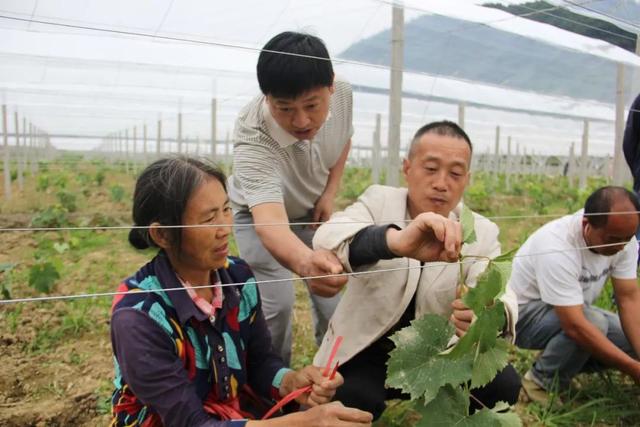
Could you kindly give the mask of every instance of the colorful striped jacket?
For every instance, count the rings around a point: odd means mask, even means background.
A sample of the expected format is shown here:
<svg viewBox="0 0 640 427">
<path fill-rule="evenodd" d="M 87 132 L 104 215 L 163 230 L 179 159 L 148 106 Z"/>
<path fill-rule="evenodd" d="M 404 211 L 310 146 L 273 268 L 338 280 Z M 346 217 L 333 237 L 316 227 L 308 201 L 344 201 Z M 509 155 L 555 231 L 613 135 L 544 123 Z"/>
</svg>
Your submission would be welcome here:
<svg viewBox="0 0 640 427">
<path fill-rule="evenodd" d="M 217 271 L 222 284 L 237 283 L 241 285 L 223 287 L 224 302 L 215 319 L 211 320 L 197 308 L 186 291 L 162 291 L 163 289 L 181 287 L 166 255 L 161 251 L 153 260 L 120 284 L 118 290 L 127 294 L 115 296 L 112 307 L 111 332 L 115 368 L 114 391 L 112 398 L 113 426 L 180 426 L 235 427 L 244 426 L 245 420 L 221 421 L 203 409 L 204 402 L 227 403 L 237 401 L 247 387 L 260 397 L 267 399 L 277 399 L 280 382 L 287 371 L 280 357 L 272 351 L 270 336 L 262 313 L 259 293 L 249 266 L 241 259 L 229 257 L 227 265 Z M 141 292 L 155 289 L 160 292 Z"/>
</svg>

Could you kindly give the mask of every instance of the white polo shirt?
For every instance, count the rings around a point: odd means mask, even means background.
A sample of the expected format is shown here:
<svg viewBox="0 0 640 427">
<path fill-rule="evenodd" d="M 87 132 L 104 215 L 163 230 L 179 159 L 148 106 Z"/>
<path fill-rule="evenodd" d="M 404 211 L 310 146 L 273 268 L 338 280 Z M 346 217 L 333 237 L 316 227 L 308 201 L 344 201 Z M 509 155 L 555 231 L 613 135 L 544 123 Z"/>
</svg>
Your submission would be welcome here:
<svg viewBox="0 0 640 427">
<path fill-rule="evenodd" d="M 242 109 L 236 121 L 233 134 L 234 152 L 233 174 L 229 177 L 228 184 L 229 197 L 234 211 L 248 210 L 259 204 L 270 202 L 283 203 L 289 218 L 300 218 L 308 215 L 325 188 L 330 170 L 335 165 L 345 146 L 353 135 L 352 114 L 352 88 L 347 82 L 336 80 L 334 84 L 335 91 L 331 96 L 328 118 L 312 140 L 298 140 L 279 126 L 270 113 L 264 95 L 258 96 Z"/>
<path fill-rule="evenodd" d="M 587 247 L 582 231 L 583 210 L 572 215 L 566 216 L 548 223 L 533 233 L 521 247 L 514 258 L 512 272 L 508 285 L 517 294 L 518 304 L 524 304 L 538 299 L 550 305 L 558 306 L 591 305 L 598 297 L 608 277 L 623 279 L 636 279 L 637 273 L 638 242 L 634 236 L 624 247 L 623 250 L 611 256 L 597 254 L 588 249 L 576 249 Z"/>
</svg>

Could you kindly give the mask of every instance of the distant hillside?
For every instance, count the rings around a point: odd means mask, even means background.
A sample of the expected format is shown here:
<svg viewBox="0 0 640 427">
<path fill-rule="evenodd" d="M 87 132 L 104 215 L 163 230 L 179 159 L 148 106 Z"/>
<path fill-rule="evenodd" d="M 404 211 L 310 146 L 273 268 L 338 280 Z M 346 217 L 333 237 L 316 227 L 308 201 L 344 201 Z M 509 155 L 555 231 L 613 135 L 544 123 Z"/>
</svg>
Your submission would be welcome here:
<svg viewBox="0 0 640 427">
<path fill-rule="evenodd" d="M 623 30 L 609 22 L 598 19 L 591 18 L 571 11 L 564 8 L 559 8 L 545 1 L 535 1 L 522 4 L 516 4 L 507 6 L 499 3 L 487 3 L 482 6 L 499 9 L 524 18 L 553 25 L 566 30 L 589 37 L 602 40 L 632 52 L 635 52 L 635 42 L 636 36 L 634 33 Z"/>
<path fill-rule="evenodd" d="M 423 15 L 405 23 L 405 48 L 404 57 L 405 69 L 424 72 L 434 75 L 449 76 L 533 92 L 613 103 L 615 99 L 616 68 L 614 63 L 594 56 L 559 47 L 476 23 L 435 15 Z M 384 65 L 390 65 L 390 28 L 353 44 L 338 56 L 343 58 Z M 628 81 L 631 73 L 627 73 Z"/>
</svg>

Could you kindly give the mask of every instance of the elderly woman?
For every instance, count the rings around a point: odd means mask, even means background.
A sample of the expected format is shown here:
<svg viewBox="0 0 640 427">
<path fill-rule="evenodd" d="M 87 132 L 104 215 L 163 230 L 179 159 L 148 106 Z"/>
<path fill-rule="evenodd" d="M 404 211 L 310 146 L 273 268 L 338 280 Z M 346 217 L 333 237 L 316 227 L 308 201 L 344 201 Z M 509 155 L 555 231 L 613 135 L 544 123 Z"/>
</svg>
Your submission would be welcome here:
<svg viewBox="0 0 640 427">
<path fill-rule="evenodd" d="M 136 226 L 129 234 L 129 242 L 138 249 L 159 248 L 157 255 L 133 275 L 122 282 L 112 305 L 111 333 L 116 375 L 113 399 L 113 426 L 205 426 L 209 427 L 266 426 L 370 426 L 371 414 L 330 402 L 343 380 L 339 374 L 333 379 L 324 376 L 319 367 L 308 366 L 299 371 L 289 370 L 272 350 L 270 337 L 261 308 L 260 296 L 249 266 L 241 259 L 229 256 L 228 242 L 232 220 L 223 173 L 206 162 L 189 158 L 161 159 L 147 167 L 137 180 L 133 203 L 133 219 Z M 293 391 L 307 386 L 311 388 L 295 400 L 310 409 L 262 421 L 252 421 L 277 400 Z"/>
</svg>

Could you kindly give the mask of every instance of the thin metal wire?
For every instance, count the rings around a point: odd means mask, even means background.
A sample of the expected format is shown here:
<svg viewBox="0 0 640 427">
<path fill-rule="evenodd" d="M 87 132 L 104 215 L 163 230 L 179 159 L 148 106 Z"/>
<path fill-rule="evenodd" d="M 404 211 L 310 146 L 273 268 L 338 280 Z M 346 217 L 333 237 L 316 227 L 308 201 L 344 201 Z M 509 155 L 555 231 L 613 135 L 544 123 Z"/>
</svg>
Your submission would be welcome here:
<svg viewBox="0 0 640 427">
<path fill-rule="evenodd" d="M 640 31 L 640 26 L 633 22 L 625 20 L 616 16 L 605 13 L 596 9 L 590 8 L 582 4 L 567 0 L 562 0 L 563 2 L 572 6 L 584 9 L 598 15 L 603 16 L 610 19 L 632 27 Z"/>
<path fill-rule="evenodd" d="M 170 225 L 149 225 L 145 226 L 135 225 L 101 226 L 80 226 L 58 227 L 14 227 L 0 228 L 0 232 L 44 232 L 67 231 L 121 230 L 159 228 L 166 229 L 183 229 L 196 228 L 229 227 L 233 228 L 250 227 L 287 226 L 301 226 L 357 224 L 362 224 L 381 225 L 395 223 L 409 223 L 414 219 L 399 219 L 397 220 L 373 221 L 342 221 L 334 223 L 318 222 L 309 221 L 299 222 L 261 223 L 239 224 L 192 224 Z M 569 215 L 576 215 L 576 213 L 571 214 L 547 214 L 525 215 L 508 215 L 484 217 L 477 218 L 480 220 L 509 220 L 526 219 L 549 218 L 558 218 Z M 587 214 L 581 213 L 582 216 L 607 216 L 640 214 L 640 211 L 622 211 L 618 212 L 595 213 Z"/>
<path fill-rule="evenodd" d="M 475 260 L 450 262 L 432 262 L 428 264 L 412 267 L 401 267 L 384 269 L 380 269 L 358 272 L 298 277 L 299 280 L 314 280 L 327 278 L 350 277 L 355 277 L 364 275 L 409 270 L 431 268 L 437 268 L 455 265 L 473 264 L 479 262 L 488 262 L 487 256 L 471 255 L 464 255 L 469 258 L 476 258 Z M 114 291 L 112 292 L 90 293 L 81 294 L 61 295 L 7 299 L 0 300 L 0 306 L 10 304 L 21 303 L 70 300 L 98 297 L 125 295 L 130 291 Z M 557 250 L 526 254 L 516 254 L 513 258 L 548 255 L 573 251 L 616 246 L 620 246 L 620 242 L 611 244 L 595 245 L 582 247 L 572 248 L 565 250 Z M 158 293 L 180 291 L 186 290 L 182 285 L 177 287 L 162 289 L 151 289 L 147 290 L 141 289 L 136 290 L 136 293 Z M 243 285 L 246 282 L 239 282 L 235 283 L 201 285 L 193 285 L 193 289 L 220 288 Z M 284 279 L 275 279 L 251 282 L 257 284 L 272 284 L 293 281 L 293 277 Z"/>
</svg>

